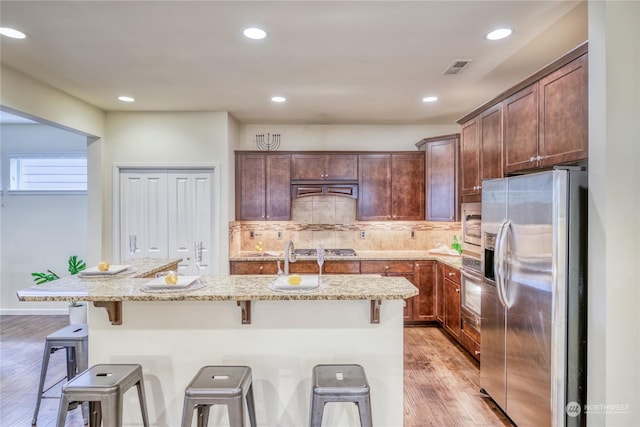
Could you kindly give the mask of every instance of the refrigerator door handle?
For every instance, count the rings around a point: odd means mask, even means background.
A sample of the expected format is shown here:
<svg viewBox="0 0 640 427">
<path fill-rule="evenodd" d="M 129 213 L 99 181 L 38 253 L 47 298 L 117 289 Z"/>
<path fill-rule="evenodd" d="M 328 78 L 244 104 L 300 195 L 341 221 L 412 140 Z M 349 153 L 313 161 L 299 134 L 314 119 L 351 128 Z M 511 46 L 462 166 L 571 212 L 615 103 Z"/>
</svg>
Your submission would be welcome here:
<svg viewBox="0 0 640 427">
<path fill-rule="evenodd" d="M 510 220 L 506 220 L 503 224 L 501 231 L 499 246 L 500 250 L 499 257 L 499 271 L 500 281 L 497 285 L 500 297 L 505 308 L 510 308 L 511 305 L 507 296 L 506 285 L 506 267 L 508 263 L 507 260 L 507 244 L 512 222 Z"/>
<path fill-rule="evenodd" d="M 502 237 L 507 220 L 505 219 L 500 224 L 496 235 L 495 246 L 494 269 L 496 288 L 498 294 L 498 298 L 503 307 L 507 307 L 506 301 L 503 294 L 502 279 L 502 250 L 501 245 L 502 241 Z"/>
</svg>

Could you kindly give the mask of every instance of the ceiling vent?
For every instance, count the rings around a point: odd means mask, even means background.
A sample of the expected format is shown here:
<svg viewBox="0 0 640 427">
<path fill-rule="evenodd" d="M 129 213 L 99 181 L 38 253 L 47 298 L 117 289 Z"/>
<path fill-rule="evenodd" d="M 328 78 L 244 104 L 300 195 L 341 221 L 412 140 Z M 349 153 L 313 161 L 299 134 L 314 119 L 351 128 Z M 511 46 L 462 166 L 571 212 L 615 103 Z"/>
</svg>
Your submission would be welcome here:
<svg viewBox="0 0 640 427">
<path fill-rule="evenodd" d="M 457 74 L 461 72 L 472 60 L 468 59 L 459 59 L 454 61 L 453 62 L 446 70 L 445 70 L 443 74 L 447 75 L 448 74 Z"/>
</svg>

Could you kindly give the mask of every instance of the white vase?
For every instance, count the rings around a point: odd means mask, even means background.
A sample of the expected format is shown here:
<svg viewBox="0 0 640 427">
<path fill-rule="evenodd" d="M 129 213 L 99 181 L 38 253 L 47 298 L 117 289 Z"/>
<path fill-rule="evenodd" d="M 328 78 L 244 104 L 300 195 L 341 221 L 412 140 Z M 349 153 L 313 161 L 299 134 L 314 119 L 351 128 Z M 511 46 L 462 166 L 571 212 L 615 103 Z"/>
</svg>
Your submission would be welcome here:
<svg viewBox="0 0 640 427">
<path fill-rule="evenodd" d="M 87 308 L 85 303 L 78 303 L 74 306 L 69 305 L 69 324 L 76 324 L 87 323 Z"/>
</svg>

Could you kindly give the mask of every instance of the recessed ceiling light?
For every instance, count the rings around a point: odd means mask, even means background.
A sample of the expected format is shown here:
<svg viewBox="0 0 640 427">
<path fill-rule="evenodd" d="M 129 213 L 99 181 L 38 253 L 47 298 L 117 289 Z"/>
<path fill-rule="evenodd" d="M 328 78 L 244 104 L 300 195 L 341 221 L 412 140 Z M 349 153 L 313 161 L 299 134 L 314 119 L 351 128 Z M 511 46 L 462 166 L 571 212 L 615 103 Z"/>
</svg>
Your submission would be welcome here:
<svg viewBox="0 0 640 427">
<path fill-rule="evenodd" d="M 126 102 L 133 102 L 136 100 L 132 97 L 126 96 L 120 96 L 117 98 L 121 101 Z"/>
<path fill-rule="evenodd" d="M 507 37 L 511 35 L 512 34 L 512 30 L 507 28 L 501 28 L 503 29 L 498 29 L 493 31 L 486 35 L 487 40 L 499 40 Z"/>
<path fill-rule="evenodd" d="M 266 36 L 266 32 L 263 30 L 258 28 L 252 27 L 253 28 L 248 28 L 243 31 L 243 34 L 248 38 L 257 40 L 264 39 Z"/>
<path fill-rule="evenodd" d="M 427 103 L 434 102 L 438 100 L 438 97 L 434 96 L 427 96 L 422 99 L 423 102 Z"/>
<path fill-rule="evenodd" d="M 281 96 L 273 96 L 271 99 L 272 101 L 277 103 L 281 103 L 286 101 L 286 98 Z"/>
<path fill-rule="evenodd" d="M 0 34 L 11 38 L 18 39 L 22 39 L 26 38 L 26 34 L 14 29 L 6 27 L 0 27 Z"/>
</svg>

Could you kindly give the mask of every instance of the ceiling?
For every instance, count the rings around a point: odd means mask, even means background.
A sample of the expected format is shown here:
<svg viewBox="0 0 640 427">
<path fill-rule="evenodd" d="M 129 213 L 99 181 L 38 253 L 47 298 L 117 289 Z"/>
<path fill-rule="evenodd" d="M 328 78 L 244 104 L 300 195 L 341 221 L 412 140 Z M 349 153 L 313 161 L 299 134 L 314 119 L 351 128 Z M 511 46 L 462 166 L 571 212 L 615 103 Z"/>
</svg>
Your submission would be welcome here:
<svg viewBox="0 0 640 427">
<path fill-rule="evenodd" d="M 1 63 L 106 111 L 229 111 L 240 123 L 341 124 L 450 124 L 587 39 L 587 7 L 585 1 L 168 1 L 0 1 L 0 26 L 19 29 L 29 35 L 24 41 L 1 37 Z M 514 29 L 512 37 L 492 43 L 484 38 L 486 33 L 503 25 Z M 458 75 L 443 75 L 443 71 L 456 59 L 472 59 L 471 63 Z M 267 31 L 268 38 L 258 41 L 244 38 L 242 29 L 255 25 Z M 269 100 L 274 95 L 286 96 L 287 102 L 278 105 Z M 116 100 L 119 94 L 137 98 L 133 104 Z M 435 103 L 422 103 L 422 98 L 431 94 L 440 97 Z"/>
</svg>

